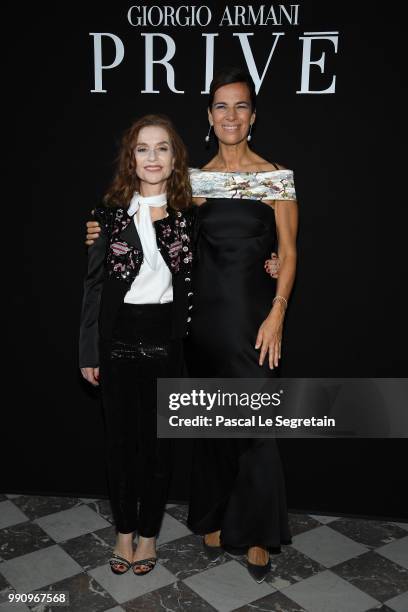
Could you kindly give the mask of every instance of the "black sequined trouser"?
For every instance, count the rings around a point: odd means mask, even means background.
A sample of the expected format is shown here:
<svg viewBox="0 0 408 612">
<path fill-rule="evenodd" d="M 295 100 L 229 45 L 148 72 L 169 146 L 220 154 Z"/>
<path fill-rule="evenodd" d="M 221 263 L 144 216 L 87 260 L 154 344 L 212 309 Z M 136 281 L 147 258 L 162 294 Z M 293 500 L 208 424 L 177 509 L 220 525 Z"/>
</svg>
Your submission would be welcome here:
<svg viewBox="0 0 408 612">
<path fill-rule="evenodd" d="M 137 532 L 144 537 L 152 537 L 158 534 L 165 507 L 172 462 L 172 440 L 156 438 L 156 378 L 180 376 L 182 365 L 182 345 L 180 340 L 171 340 L 172 316 L 173 303 L 136 305 L 123 303 L 114 326 L 113 343 L 108 350 L 101 348 L 101 365 L 100 374 L 106 434 L 107 468 L 110 499 L 116 528 L 121 533 Z"/>
</svg>

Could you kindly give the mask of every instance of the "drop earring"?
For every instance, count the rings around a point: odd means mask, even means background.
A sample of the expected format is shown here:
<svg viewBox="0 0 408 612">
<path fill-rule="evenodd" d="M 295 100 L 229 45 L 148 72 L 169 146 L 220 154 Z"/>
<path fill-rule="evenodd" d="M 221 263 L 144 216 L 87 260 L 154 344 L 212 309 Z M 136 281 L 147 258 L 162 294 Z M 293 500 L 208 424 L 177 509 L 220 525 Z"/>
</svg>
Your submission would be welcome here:
<svg viewBox="0 0 408 612">
<path fill-rule="evenodd" d="M 251 135 L 252 131 L 252 125 L 254 124 L 250 124 L 250 128 L 249 132 L 247 136 L 247 141 L 250 141 L 252 137 Z"/>
<path fill-rule="evenodd" d="M 205 138 L 205 142 L 209 142 L 210 138 L 211 128 L 212 130 L 212 124 L 210 124 L 209 130 L 207 136 Z"/>
</svg>

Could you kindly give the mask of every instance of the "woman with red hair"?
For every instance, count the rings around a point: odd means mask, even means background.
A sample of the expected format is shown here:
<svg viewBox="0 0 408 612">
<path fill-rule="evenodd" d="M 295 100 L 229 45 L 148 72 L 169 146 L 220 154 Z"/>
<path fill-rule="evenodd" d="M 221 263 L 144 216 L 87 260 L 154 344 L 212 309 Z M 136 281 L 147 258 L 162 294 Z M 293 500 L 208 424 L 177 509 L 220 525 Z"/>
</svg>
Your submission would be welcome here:
<svg viewBox="0 0 408 612">
<path fill-rule="evenodd" d="M 104 198 L 104 206 L 97 208 L 94 214 L 101 227 L 100 239 L 88 249 L 88 272 L 85 280 L 81 320 L 79 360 L 83 377 L 94 386 L 101 385 L 106 436 L 107 466 L 110 500 L 117 532 L 117 541 L 110 563 L 113 573 L 122 574 L 132 568 L 135 575 L 143 575 L 151 571 L 156 563 L 155 539 L 159 530 L 165 507 L 172 457 L 171 440 L 156 438 L 156 381 L 158 377 L 182 376 L 182 339 L 187 330 L 192 255 L 191 246 L 191 192 L 185 147 L 169 119 L 163 116 L 148 115 L 135 122 L 125 133 L 120 150 L 116 175 Z M 139 537 L 137 547 L 133 552 L 133 538 L 136 531 Z"/>
</svg>

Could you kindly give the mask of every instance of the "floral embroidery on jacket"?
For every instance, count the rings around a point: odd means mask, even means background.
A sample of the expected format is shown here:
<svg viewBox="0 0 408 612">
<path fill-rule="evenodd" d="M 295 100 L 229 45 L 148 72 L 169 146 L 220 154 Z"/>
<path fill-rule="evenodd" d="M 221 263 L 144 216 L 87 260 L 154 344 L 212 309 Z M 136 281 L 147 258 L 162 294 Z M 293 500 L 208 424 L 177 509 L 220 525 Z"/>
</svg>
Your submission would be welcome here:
<svg viewBox="0 0 408 612">
<path fill-rule="evenodd" d="M 109 250 L 107 260 L 106 260 L 108 276 L 116 278 L 119 280 L 124 280 L 130 283 L 134 280 L 135 276 L 139 273 L 140 267 L 143 261 L 143 252 L 132 245 L 127 245 L 127 250 L 115 251 L 116 245 L 118 243 L 112 243 Z"/>
<path fill-rule="evenodd" d="M 155 223 L 157 240 L 161 252 L 171 269 L 175 273 L 179 273 L 182 268 L 184 272 L 189 273 L 193 256 L 192 249 L 192 232 L 193 214 L 190 210 L 185 213 L 178 211 L 172 213 L 166 218 Z"/>
<path fill-rule="evenodd" d="M 119 255 L 126 254 L 130 249 L 130 247 L 124 242 L 115 242 L 111 243 L 110 248 L 113 252 L 115 255 Z"/>
<path fill-rule="evenodd" d="M 106 263 L 108 277 L 124 281 L 131 284 L 139 272 L 143 259 L 143 253 L 141 249 L 120 239 L 121 234 L 134 219 L 127 214 L 126 209 L 101 207 L 96 209 L 95 216 L 108 236 L 108 245 Z M 191 235 L 192 223 L 192 213 L 171 212 L 169 216 L 154 223 L 158 248 L 172 273 L 179 273 L 182 268 L 186 274 L 190 274 L 193 256 Z"/>
<path fill-rule="evenodd" d="M 127 213 L 124 209 L 117 208 L 113 226 L 112 231 L 112 237 L 120 234 L 130 223 L 132 219 Z"/>
<path fill-rule="evenodd" d="M 108 277 L 125 281 L 130 284 L 138 273 L 143 260 L 143 253 L 139 248 L 124 241 L 118 240 L 120 235 L 132 220 L 123 208 L 113 208 L 101 207 L 96 209 L 95 216 L 108 236 L 108 246 L 105 264 Z"/>
</svg>

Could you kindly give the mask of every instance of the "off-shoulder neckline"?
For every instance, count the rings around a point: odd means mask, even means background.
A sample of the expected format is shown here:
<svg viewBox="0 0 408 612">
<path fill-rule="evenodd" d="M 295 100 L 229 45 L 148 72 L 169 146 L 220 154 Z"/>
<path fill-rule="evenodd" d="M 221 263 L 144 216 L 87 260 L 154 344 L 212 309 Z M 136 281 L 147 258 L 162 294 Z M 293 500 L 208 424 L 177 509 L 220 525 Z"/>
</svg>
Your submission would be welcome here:
<svg viewBox="0 0 408 612">
<path fill-rule="evenodd" d="M 198 171 L 203 173 L 214 174 L 232 174 L 230 175 L 239 174 L 241 175 L 246 174 L 266 174 L 280 172 L 287 172 L 292 170 L 286 169 L 267 170 L 261 171 L 224 171 L 208 170 L 204 170 L 200 168 L 189 168 L 192 170 Z"/>
</svg>

